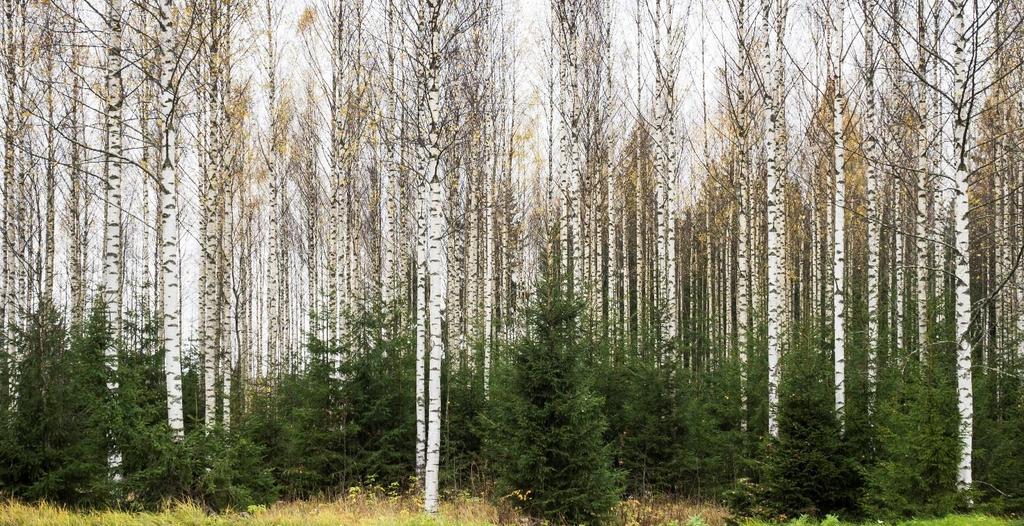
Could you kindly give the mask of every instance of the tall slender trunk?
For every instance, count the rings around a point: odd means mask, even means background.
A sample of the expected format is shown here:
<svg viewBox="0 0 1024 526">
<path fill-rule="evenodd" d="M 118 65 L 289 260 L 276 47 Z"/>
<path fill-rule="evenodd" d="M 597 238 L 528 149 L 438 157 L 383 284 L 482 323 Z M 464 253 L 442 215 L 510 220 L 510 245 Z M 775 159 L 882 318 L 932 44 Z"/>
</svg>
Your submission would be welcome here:
<svg viewBox="0 0 1024 526">
<path fill-rule="evenodd" d="M 936 308 L 926 311 L 926 322 L 934 325 L 936 318 L 945 310 L 940 302 L 942 284 L 945 280 L 943 273 L 937 272 L 936 261 L 941 244 L 937 242 L 942 239 L 945 234 L 943 229 L 948 216 L 941 211 L 943 205 L 941 196 L 947 183 L 951 178 L 944 155 L 945 147 L 943 109 L 943 96 L 933 92 L 930 113 L 930 133 L 935 154 L 930 156 L 931 175 L 928 188 L 928 205 L 929 229 L 927 241 L 927 266 L 928 270 L 927 295 L 928 303 L 935 302 Z M 937 2 L 932 10 L 933 31 L 932 38 L 937 49 L 941 47 L 942 31 L 940 21 L 943 11 L 944 2 Z M 932 84 L 937 87 L 942 85 L 941 73 L 943 69 L 937 61 L 932 70 Z"/>
<path fill-rule="evenodd" d="M 786 267 L 788 248 L 787 242 L 786 187 L 785 182 L 787 170 L 786 160 L 788 149 L 786 131 L 786 110 L 785 69 L 783 63 L 783 58 L 787 52 L 784 44 L 785 28 L 788 12 L 788 0 L 779 0 L 779 7 L 775 22 L 775 63 L 773 88 L 775 92 L 773 99 L 775 104 L 777 119 L 774 128 L 775 136 L 773 140 L 776 149 L 775 164 L 778 175 L 779 192 L 778 207 L 777 230 L 779 237 L 779 264 L 776 270 L 779 274 L 776 278 L 780 289 L 779 324 L 779 334 L 795 335 L 795 331 L 789 331 L 789 313 L 787 297 L 788 281 Z"/>
<path fill-rule="evenodd" d="M 233 215 L 233 182 L 227 179 L 222 190 L 220 217 L 221 228 L 219 236 L 221 241 L 220 260 L 220 330 L 218 350 L 218 367 L 220 372 L 221 408 L 223 426 L 227 429 L 231 424 L 231 397 L 234 368 L 234 347 L 231 336 L 231 314 L 234 309 L 231 277 L 234 265 L 233 244 L 227 240 L 234 240 Z M 227 177 L 226 167 L 222 167 L 222 173 Z M 309 263 L 315 266 L 315 259 Z"/>
<path fill-rule="evenodd" d="M 341 319 L 343 314 L 340 308 L 341 269 L 340 256 L 344 251 L 341 246 L 341 230 L 343 226 L 341 205 L 343 197 L 344 173 L 342 168 L 344 147 L 344 129 L 342 105 L 344 101 L 343 77 L 344 23 L 345 18 L 344 3 L 340 0 L 332 0 L 332 47 L 331 62 L 332 66 L 330 108 L 331 141 L 330 146 L 330 178 L 332 185 L 330 219 L 330 241 L 328 245 L 327 269 L 329 278 L 328 287 L 328 338 L 334 341 L 341 336 Z M 332 355 L 333 378 L 340 379 L 341 352 Z"/>
<path fill-rule="evenodd" d="M 3 357 L 7 361 L 9 377 L 4 379 L 10 392 L 2 395 L 13 394 L 15 385 L 13 369 L 15 365 L 14 346 L 7 333 L 9 327 L 15 324 L 16 316 L 16 303 L 15 272 L 14 267 L 17 263 L 17 254 L 15 253 L 17 224 L 15 213 L 15 138 L 17 123 L 13 116 L 18 114 L 16 103 L 17 85 L 15 75 L 15 59 L 16 45 L 14 35 L 14 20 L 15 8 L 13 0 L 5 0 L 5 68 L 6 92 L 4 142 L 4 194 L 3 198 L 4 218 L 3 232 L 0 240 L 3 257 L 2 297 L 0 301 L 0 334 L 4 347 Z"/>
<path fill-rule="evenodd" d="M 204 213 L 202 242 L 203 262 L 202 266 L 205 315 L 203 321 L 203 339 L 202 346 L 204 397 L 204 425 L 209 428 L 217 421 L 217 379 L 222 331 L 223 299 L 219 293 L 221 289 L 220 270 L 221 236 L 223 216 L 220 212 L 220 203 L 223 184 L 221 171 L 220 108 L 220 66 L 219 61 L 222 25 L 220 18 L 221 0 L 211 0 L 209 4 L 209 45 L 208 49 L 205 110 L 208 121 L 204 131 L 206 139 L 205 164 L 203 206 Z"/>
<path fill-rule="evenodd" d="M 842 81 L 843 34 L 845 9 L 845 0 L 835 0 L 831 6 L 833 10 L 831 14 L 832 29 L 833 107 L 833 141 L 835 186 L 833 215 L 834 234 L 833 255 L 833 272 L 834 316 L 833 320 L 835 411 L 842 428 L 845 421 L 845 329 L 846 314 L 845 293 L 845 213 L 846 209 L 844 107 L 844 99 Z"/>
<path fill-rule="evenodd" d="M 494 319 L 493 315 L 495 290 L 495 224 L 494 209 L 495 203 L 494 192 L 496 172 L 495 165 L 491 160 L 495 155 L 493 148 L 489 147 L 494 135 L 485 131 L 484 138 L 485 162 L 488 167 L 484 168 L 483 174 L 484 184 L 483 198 L 484 216 L 484 285 L 483 368 L 484 386 L 485 396 L 489 393 L 490 381 L 491 358 L 494 332 Z M 490 122 L 490 127 L 495 126 Z"/>
<path fill-rule="evenodd" d="M 893 259 L 893 266 L 895 270 L 893 274 L 893 299 L 894 351 L 900 356 L 901 360 L 905 357 L 904 349 L 906 288 L 906 244 L 904 231 L 905 223 L 899 220 L 905 211 L 906 205 L 901 198 L 900 192 L 897 188 L 895 201 L 898 212 L 893 219 L 894 254 Z"/>
<path fill-rule="evenodd" d="M 748 410 L 746 389 L 748 350 L 750 275 L 749 261 L 750 233 L 750 189 L 751 159 L 748 138 L 748 86 L 746 72 L 749 60 L 746 37 L 746 0 L 739 0 L 737 12 L 737 31 L 740 55 L 739 60 L 737 103 L 738 109 L 738 154 L 740 158 L 737 180 L 738 189 L 737 196 L 738 227 L 736 257 L 737 261 L 736 306 L 736 343 L 739 361 L 740 401 L 742 412 L 740 422 L 741 430 L 746 431 Z"/>
<path fill-rule="evenodd" d="M 220 384 L 221 421 L 225 429 L 231 428 L 231 395 L 235 361 L 231 327 L 232 313 L 235 308 L 232 290 L 232 275 L 234 268 L 234 204 L 235 183 L 234 172 L 229 165 L 232 153 L 228 138 L 232 125 L 232 115 L 228 110 L 231 95 L 232 17 L 232 2 L 224 2 L 222 14 L 218 12 L 218 17 L 223 17 L 218 54 L 213 57 L 217 64 L 218 97 L 215 109 L 218 115 L 217 138 L 217 169 L 221 183 L 218 212 L 218 313 L 219 329 L 217 351 L 217 362 Z M 315 266 L 315 259 L 311 259 L 310 264 Z"/>
<path fill-rule="evenodd" d="M 917 171 L 915 180 L 916 198 L 915 233 L 916 265 L 915 294 L 917 330 L 917 352 L 919 358 L 923 358 L 927 343 L 927 301 L 927 286 L 929 270 L 927 266 L 928 236 L 928 218 L 927 209 L 929 182 L 929 169 L 931 165 L 929 143 L 931 139 L 929 109 L 927 95 L 928 86 L 927 55 L 931 52 L 927 48 L 927 34 L 924 1 L 918 0 L 918 73 L 919 77 L 917 109 L 919 126 L 917 140 Z"/>
<path fill-rule="evenodd" d="M 1013 357 L 1019 364 L 1024 358 L 1024 271 L 1017 271 L 1017 285 L 1015 297 L 1017 309 L 1016 316 L 1016 332 L 1017 342 L 1016 353 Z M 1018 202 L 1014 208 L 1014 214 L 1012 218 L 1015 224 L 1019 224 L 1024 218 L 1024 192 L 1016 192 Z M 1024 158 L 1017 161 L 1018 165 L 1017 170 L 1017 184 L 1024 184 Z M 1019 230 L 1016 236 L 1017 250 L 1024 250 L 1024 235 Z M 1024 100 L 1018 104 L 1024 105 Z M 1024 110 L 1024 106 L 1020 109 Z M 1020 114 L 1024 114 L 1023 110 Z"/>
<path fill-rule="evenodd" d="M 398 178 L 400 174 L 400 161 L 398 144 L 401 131 L 399 116 L 397 81 L 397 54 L 395 50 L 396 17 L 394 1 L 389 0 L 386 5 L 386 35 L 388 47 L 387 58 L 388 69 L 387 80 L 389 84 L 387 96 L 387 115 L 392 119 L 388 137 L 385 141 L 385 169 L 381 171 L 380 194 L 382 196 L 380 228 L 380 249 L 381 265 L 379 277 L 382 301 L 386 304 L 391 302 L 395 295 L 396 284 L 394 279 L 396 263 L 396 250 L 395 234 L 397 230 L 397 202 Z"/>
<path fill-rule="evenodd" d="M 675 346 L 678 334 L 677 285 L 676 230 L 677 211 L 679 207 L 679 198 L 676 184 L 676 171 L 678 160 L 678 150 L 674 116 L 675 108 L 674 98 L 675 80 L 674 65 L 667 73 L 665 89 L 666 144 L 665 189 L 666 222 L 665 227 L 665 258 L 663 267 L 664 277 L 664 316 L 668 340 Z M 669 35 L 670 43 L 672 39 L 670 30 Z M 669 62 L 674 60 L 670 55 Z"/>
<path fill-rule="evenodd" d="M 45 195 L 46 202 L 45 233 L 45 248 L 42 289 L 40 296 L 44 303 L 51 304 L 54 284 L 54 261 L 56 249 L 55 226 L 57 150 L 55 125 L 48 125 L 46 130 Z M 55 124 L 54 90 L 55 74 L 55 54 L 59 52 L 54 45 L 45 59 L 45 80 L 46 84 L 45 93 L 47 121 Z"/>
<path fill-rule="evenodd" d="M 176 206 L 177 186 L 176 159 L 176 131 L 173 113 L 175 92 L 173 81 L 173 68 L 176 63 L 172 13 L 175 0 L 161 0 L 158 6 L 159 46 L 161 54 L 160 78 L 161 148 L 160 191 L 162 195 L 159 225 L 163 245 L 161 267 L 163 290 L 162 304 L 163 342 L 165 353 L 164 364 L 167 388 L 168 423 L 175 441 L 180 441 L 184 435 L 181 368 L 181 350 L 179 346 L 180 320 L 180 274 L 178 256 L 178 214 Z"/>
<path fill-rule="evenodd" d="M 866 229 L 868 258 L 867 263 L 867 314 L 868 318 L 867 345 L 867 373 L 868 407 L 870 412 L 874 407 L 874 391 L 877 373 L 878 315 L 879 291 L 879 214 L 877 200 L 878 120 L 876 105 L 874 32 L 875 32 L 875 0 L 863 0 L 863 8 L 865 19 L 864 29 L 865 55 L 865 89 L 866 103 L 865 162 L 867 217 L 865 223 Z"/>
<path fill-rule="evenodd" d="M 415 294 L 416 317 L 416 474 L 422 488 L 425 484 L 426 478 L 427 446 L 427 371 L 426 364 L 428 344 L 428 298 L 427 269 L 429 232 L 428 228 L 429 200 L 428 180 L 426 179 L 427 155 L 426 149 L 420 146 L 415 151 L 415 175 L 418 179 L 417 187 L 416 242 L 414 263 L 416 283 Z M 416 120 L 421 145 L 425 139 L 425 132 L 423 128 L 426 118 L 424 104 L 421 99 L 425 96 L 423 73 L 418 71 L 419 77 L 415 88 L 417 109 Z M 420 61 L 424 60 L 426 53 L 420 50 Z M 425 5 L 421 5 L 421 17 L 426 16 L 423 12 Z"/>
<path fill-rule="evenodd" d="M 38 226 L 29 215 L 34 207 L 30 205 L 30 183 L 35 183 L 35 175 L 23 164 L 16 173 L 14 190 L 16 195 L 15 230 L 15 243 L 13 247 L 18 259 L 15 266 L 17 293 L 15 300 L 15 320 L 23 321 L 33 307 L 34 285 L 39 282 L 40 261 L 36 259 L 35 247 L 32 237 Z M 17 103 L 15 148 L 27 150 L 28 146 L 26 129 L 29 124 L 28 120 L 30 95 L 28 86 L 29 68 L 28 44 L 29 24 L 27 13 L 27 2 L 23 0 L 18 4 L 18 30 L 11 29 L 11 41 L 16 42 L 17 60 L 11 62 L 19 68 L 17 81 L 20 94 Z M 30 279 L 29 274 L 30 270 L 34 270 L 34 279 Z M 20 361 L 20 356 L 15 356 L 15 362 Z"/>
<path fill-rule="evenodd" d="M 783 300 L 783 295 L 781 279 L 783 234 L 781 227 L 783 185 L 777 165 L 782 159 L 778 159 L 780 138 L 778 131 L 781 102 L 777 107 L 773 101 L 773 93 L 777 91 L 777 86 L 766 85 L 763 90 L 764 103 L 768 116 L 766 134 L 768 143 L 766 196 L 767 200 L 767 236 L 768 320 L 768 432 L 773 437 L 778 437 L 778 415 L 780 372 L 779 366 Z M 781 66 L 781 60 L 773 61 L 770 17 L 771 13 L 770 4 L 766 2 L 764 8 L 763 30 L 765 39 L 764 54 L 765 68 L 764 78 L 775 79 L 774 69 Z M 781 16 L 781 10 L 775 16 Z"/>
<path fill-rule="evenodd" d="M 427 427 L 426 416 L 426 367 L 425 363 L 427 352 L 427 282 L 427 217 L 429 201 L 425 182 L 421 181 L 418 186 L 416 221 L 417 225 L 417 241 L 415 255 L 416 283 L 415 292 L 416 314 L 416 435 L 417 439 L 416 452 L 416 473 L 422 485 L 425 481 Z M 424 161 L 420 151 L 418 162 L 417 176 L 423 178 Z"/>
<path fill-rule="evenodd" d="M 81 62 L 80 40 L 77 36 L 77 27 L 72 41 L 71 58 L 72 82 L 69 115 L 69 128 L 75 139 L 70 142 L 70 161 L 69 166 L 70 190 L 67 207 L 68 211 L 69 273 L 72 307 L 72 319 L 76 324 L 84 319 L 86 298 L 87 238 L 87 230 L 85 226 L 86 194 L 83 187 L 82 154 L 83 148 L 81 142 L 85 140 L 82 131 L 82 104 L 83 96 L 80 66 Z M 77 21 L 77 3 L 72 10 Z M 0 313 L 0 323 L 4 319 Z M 0 293 L 0 302 L 4 297 Z"/>
<path fill-rule="evenodd" d="M 276 61 L 275 16 L 272 1 L 267 0 L 264 7 L 268 56 L 266 64 L 267 76 L 267 109 L 269 116 L 269 145 L 270 157 L 267 161 L 267 175 L 270 197 L 269 209 L 267 221 L 267 253 L 266 276 L 267 286 L 266 301 L 267 347 L 267 369 L 272 378 L 281 373 L 283 360 L 282 349 L 282 334 L 285 328 L 281 322 L 283 305 L 281 298 L 281 265 L 278 232 L 279 234 L 281 187 L 279 180 L 278 161 L 283 151 L 283 125 L 280 121 L 280 112 L 278 106 L 277 65 Z"/>
<path fill-rule="evenodd" d="M 122 167 L 122 109 L 123 105 L 121 0 L 110 0 L 107 15 L 107 40 L 106 100 L 105 115 L 107 122 L 107 149 L 105 153 L 107 172 L 105 189 L 106 205 L 106 215 L 104 235 L 103 295 L 110 332 L 105 354 L 109 374 L 107 384 L 108 389 L 114 393 L 118 390 L 117 370 L 120 333 L 121 297 L 120 283 L 122 271 L 121 229 Z M 115 444 L 109 456 L 108 464 L 117 479 L 121 463 L 121 455 Z"/>
<path fill-rule="evenodd" d="M 440 33 L 442 8 L 439 0 L 426 0 L 421 13 L 421 44 L 426 47 L 422 75 L 424 104 L 420 129 L 425 135 L 423 144 L 425 165 L 425 181 L 428 189 L 427 232 L 428 244 L 426 252 L 427 271 L 429 279 L 429 318 L 430 344 L 429 348 L 427 432 L 424 492 L 424 510 L 428 513 L 436 513 L 438 506 L 438 486 L 441 434 L 441 367 L 445 352 L 442 334 L 442 320 L 447 282 L 447 272 L 443 251 L 443 239 L 445 228 L 445 220 L 442 200 L 444 173 L 441 157 L 440 135 L 441 131 L 440 97 L 441 65 Z"/>
<path fill-rule="evenodd" d="M 427 312 L 428 273 L 427 268 L 429 231 L 427 224 L 430 206 L 430 200 L 427 173 L 427 151 L 424 145 L 426 138 L 425 124 L 427 120 L 427 109 L 423 99 L 426 95 L 425 65 L 418 65 L 416 84 L 414 88 L 416 95 L 416 130 L 418 141 L 415 153 L 415 165 L 414 173 L 417 178 L 416 215 L 416 248 L 414 262 L 416 281 L 415 299 L 416 309 L 416 475 L 422 488 L 426 487 L 427 457 Z M 425 0 L 419 3 L 420 31 L 424 33 L 427 23 L 427 9 L 431 4 Z M 429 57 L 429 50 L 423 49 L 424 34 L 420 33 L 420 48 L 416 50 L 419 61 L 424 64 Z"/>
<path fill-rule="evenodd" d="M 667 120 L 665 102 L 666 78 L 665 71 L 668 60 L 663 56 L 662 29 L 662 0 L 655 0 L 652 17 L 654 74 L 653 91 L 651 145 L 653 151 L 654 203 L 654 217 L 656 233 L 655 257 L 653 267 L 657 286 L 655 290 L 655 307 L 664 322 L 664 309 L 662 291 L 667 290 L 666 248 L 667 240 L 667 190 L 668 178 L 666 172 L 666 137 L 665 124 Z"/>
<path fill-rule="evenodd" d="M 958 0 L 953 6 L 953 25 L 956 36 L 953 55 L 955 116 L 954 125 L 954 160 L 956 164 L 954 209 L 956 301 L 956 332 L 957 344 L 956 363 L 958 404 L 960 456 L 957 473 L 957 485 L 963 489 L 971 488 L 972 482 L 973 421 L 972 345 L 970 338 L 972 308 L 970 295 L 971 279 L 969 263 L 970 234 L 968 213 L 969 209 L 968 197 L 970 168 L 970 159 L 967 151 L 970 137 L 969 123 L 973 94 L 967 69 L 968 26 L 965 22 L 966 0 Z"/>
</svg>

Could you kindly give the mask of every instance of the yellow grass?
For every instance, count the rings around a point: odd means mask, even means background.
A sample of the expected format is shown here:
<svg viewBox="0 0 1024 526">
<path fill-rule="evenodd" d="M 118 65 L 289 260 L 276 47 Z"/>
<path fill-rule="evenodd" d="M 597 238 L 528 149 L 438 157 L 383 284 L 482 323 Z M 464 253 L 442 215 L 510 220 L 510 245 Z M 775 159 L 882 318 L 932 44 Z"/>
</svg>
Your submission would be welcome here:
<svg viewBox="0 0 1024 526">
<path fill-rule="evenodd" d="M 685 500 L 669 500 L 665 499 L 649 500 L 628 499 L 621 502 L 614 512 L 613 517 L 617 524 L 621 524 L 625 526 L 653 526 L 671 524 L 676 524 L 684 526 L 695 517 L 699 517 L 707 526 L 724 526 L 731 515 L 725 507 L 711 503 L 704 503 Z"/>
<path fill-rule="evenodd" d="M 268 508 L 254 507 L 243 512 L 211 514 L 194 504 L 180 503 L 171 505 L 161 512 L 136 513 L 112 511 L 73 511 L 51 504 L 26 504 L 14 501 L 0 501 L 0 526 L 319 526 L 470 526 L 503 525 L 532 526 L 536 524 L 505 507 L 494 505 L 480 498 L 462 497 L 442 502 L 439 514 L 430 518 L 420 513 L 422 502 L 413 497 L 364 494 L 355 494 L 339 500 L 278 503 Z M 687 526 L 695 516 L 708 526 L 725 526 L 730 516 L 727 510 L 718 505 L 677 500 L 645 500 L 627 499 L 615 509 L 609 522 L 613 526 Z M 952 516 L 945 519 L 886 522 L 889 526 L 1024 526 L 1024 523 L 998 518 L 978 516 Z M 822 523 L 837 526 L 856 526 L 852 524 L 801 519 L 790 522 L 786 526 L 817 526 Z M 744 526 L 768 526 L 775 523 L 743 521 Z M 868 520 L 859 526 L 876 526 L 884 523 Z"/>
<path fill-rule="evenodd" d="M 325 526 L 451 526 L 526 525 L 530 522 L 508 509 L 496 506 L 480 498 L 463 498 L 442 502 L 440 513 L 434 517 L 424 516 L 420 511 L 422 503 L 415 498 L 354 495 L 340 500 L 279 503 L 268 508 L 253 507 L 246 511 L 214 515 L 193 504 L 175 504 L 160 512 L 138 513 L 111 511 L 76 512 L 51 504 L 26 504 L 10 501 L 0 503 L 0 525 L 39 526 Z M 699 516 L 710 526 L 723 526 L 728 515 L 726 510 L 718 506 L 680 501 L 642 501 L 630 499 L 622 503 L 614 512 L 613 523 L 625 526 L 651 526 L 674 523 L 683 526 L 694 516 Z"/>
</svg>

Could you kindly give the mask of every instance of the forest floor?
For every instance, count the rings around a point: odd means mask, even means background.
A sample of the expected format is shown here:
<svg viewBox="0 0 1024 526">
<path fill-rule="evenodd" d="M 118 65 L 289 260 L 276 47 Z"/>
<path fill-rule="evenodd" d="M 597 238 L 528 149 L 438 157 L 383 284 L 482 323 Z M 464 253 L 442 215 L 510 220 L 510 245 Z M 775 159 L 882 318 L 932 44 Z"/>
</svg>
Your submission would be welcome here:
<svg viewBox="0 0 1024 526">
<path fill-rule="evenodd" d="M 0 526 L 168 526 L 177 525 L 200 526 L 442 526 L 527 525 L 532 523 L 511 511 L 497 507 L 477 498 L 464 498 L 443 502 L 439 514 L 434 517 L 426 517 L 419 512 L 421 503 L 415 499 L 404 497 L 383 498 L 358 496 L 332 501 L 279 503 L 269 507 L 255 506 L 244 512 L 211 514 L 196 505 L 176 504 L 161 512 L 138 513 L 114 511 L 77 512 L 49 504 L 24 504 L 16 502 L 0 502 Z M 616 508 L 611 524 L 625 526 L 653 526 L 660 525 L 683 526 L 725 526 L 729 521 L 729 511 L 719 506 L 682 501 L 640 501 L 631 499 L 623 502 Z M 862 526 L 888 524 L 899 526 L 1024 526 L 1024 521 L 978 516 L 956 516 L 940 519 L 884 523 L 880 521 L 865 522 Z M 793 526 L 816 526 L 818 521 L 797 520 L 786 524 Z M 743 526 L 766 526 L 770 523 L 740 521 Z M 821 526 L 856 526 L 826 521 Z"/>
</svg>

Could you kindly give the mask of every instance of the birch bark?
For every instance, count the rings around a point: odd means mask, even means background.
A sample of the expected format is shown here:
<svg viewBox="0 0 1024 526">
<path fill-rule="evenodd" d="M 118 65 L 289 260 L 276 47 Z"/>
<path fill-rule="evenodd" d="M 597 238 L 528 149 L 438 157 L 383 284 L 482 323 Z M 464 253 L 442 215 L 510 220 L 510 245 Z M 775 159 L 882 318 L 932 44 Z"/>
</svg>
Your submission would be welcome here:
<svg viewBox="0 0 1024 526">
<path fill-rule="evenodd" d="M 875 0 L 862 0 L 865 19 L 864 29 L 865 61 L 865 88 L 866 104 L 865 167 L 867 209 L 866 229 L 868 258 L 867 264 L 868 296 L 867 306 L 868 326 L 867 373 L 868 405 L 869 411 L 873 409 L 874 394 L 877 372 L 878 309 L 879 297 L 879 227 L 877 199 L 878 118 L 876 106 L 877 95 L 875 84 L 875 51 L 874 44 L 875 22 Z"/>
<path fill-rule="evenodd" d="M 165 353 L 164 363 L 167 391 L 168 422 L 174 439 L 179 442 L 184 435 L 182 396 L 181 357 L 179 344 L 180 320 L 180 280 L 178 254 L 178 215 L 176 205 L 177 190 L 176 157 L 176 130 L 173 116 L 175 91 L 173 81 L 173 73 L 175 63 L 173 21 L 174 0 L 161 0 L 158 6 L 159 45 L 161 54 L 160 76 L 161 150 L 160 191 L 162 195 L 162 207 L 159 224 L 163 246 L 161 266 L 163 286 L 163 342 Z"/>
<path fill-rule="evenodd" d="M 444 255 L 443 241 L 445 222 L 442 199 L 444 174 L 441 153 L 440 135 L 441 131 L 440 97 L 441 67 L 441 19 L 442 8 L 440 0 L 425 0 L 421 22 L 422 44 L 426 47 L 422 75 L 424 105 L 421 124 L 421 133 L 425 133 L 423 157 L 425 161 L 425 178 L 428 190 L 427 233 L 428 243 L 426 254 L 430 290 L 429 315 L 430 344 L 429 348 L 427 432 L 424 492 L 424 510 L 428 513 L 436 513 L 438 508 L 438 485 L 441 433 L 441 367 L 445 351 L 442 333 L 442 317 L 444 313 L 447 282 L 447 270 Z"/>
<path fill-rule="evenodd" d="M 957 343 L 956 364 L 958 403 L 960 456 L 957 473 L 958 488 L 967 489 L 972 485 L 973 419 L 972 345 L 970 339 L 972 308 L 970 295 L 971 279 L 969 263 L 969 249 L 970 243 L 968 189 L 969 191 L 970 159 L 967 152 L 969 136 L 970 103 L 973 98 L 967 67 L 968 26 L 965 21 L 967 0 L 958 0 L 953 6 L 953 25 L 955 33 L 953 60 L 955 86 L 954 91 L 955 116 L 954 127 L 954 159 L 956 163 L 954 208 L 956 303 L 956 331 Z"/>
<path fill-rule="evenodd" d="M 927 207 L 929 182 L 930 152 L 929 143 L 931 139 L 929 109 L 927 95 L 928 63 L 927 34 L 924 1 L 918 0 L 918 36 L 918 71 L 919 79 L 917 108 L 919 123 L 918 134 L 917 171 L 915 180 L 916 200 L 915 230 L 916 270 L 915 290 L 917 317 L 917 353 L 919 358 L 923 358 L 927 343 L 927 282 L 928 220 Z"/>
<path fill-rule="evenodd" d="M 783 293 L 781 288 L 782 246 L 782 233 L 780 227 L 782 210 L 782 182 L 777 168 L 779 144 L 778 131 L 779 109 L 774 105 L 773 94 L 778 88 L 774 86 L 766 85 L 763 90 L 764 106 L 768 114 L 766 134 L 768 140 L 766 161 L 767 165 L 767 236 L 768 320 L 768 427 L 769 435 L 778 438 L 778 414 L 780 371 L 779 367 Z M 763 11 L 763 31 L 765 39 L 764 52 L 764 79 L 775 79 L 774 69 L 779 66 L 773 60 L 771 49 L 771 4 L 765 1 Z"/>
<path fill-rule="evenodd" d="M 121 227 L 122 167 L 122 119 L 123 97 L 122 74 L 122 43 L 121 0 L 110 0 L 106 17 L 107 41 L 106 98 L 105 115 L 107 119 L 107 150 L 104 155 L 107 166 L 107 175 L 105 189 L 107 211 L 104 232 L 103 295 L 110 332 L 105 354 L 109 374 L 107 384 L 108 389 L 116 394 L 118 389 L 117 371 L 118 367 L 118 342 L 120 338 L 120 321 L 121 299 L 120 281 L 122 272 Z M 121 455 L 115 444 L 108 458 L 108 464 L 116 479 L 120 478 Z"/>
<path fill-rule="evenodd" d="M 845 420 L 845 320 L 846 315 L 845 294 L 845 213 L 846 207 L 844 119 L 844 99 L 842 81 L 843 36 L 845 8 L 845 0 L 835 0 L 831 5 L 833 78 L 833 141 L 835 186 L 833 215 L 834 235 L 833 253 L 834 333 L 834 368 L 835 412 L 842 428 Z"/>
<path fill-rule="evenodd" d="M 12 118 L 5 118 L 4 143 L 4 227 L 2 236 L 3 272 L 3 283 L 2 312 L 0 312 L 0 336 L 4 337 L 4 356 L 13 361 L 14 347 L 7 335 L 7 328 L 15 323 L 16 309 L 15 266 L 17 257 L 14 251 L 17 226 L 15 215 L 15 144 L 16 120 Z M 13 0 L 5 0 L 5 49 L 6 105 L 5 112 L 7 116 L 17 115 L 16 99 L 17 87 L 15 75 L 15 61 L 16 45 L 13 37 L 15 9 Z M 13 378 L 8 380 L 12 393 L 15 385 Z"/>
<path fill-rule="evenodd" d="M 745 431 L 747 426 L 747 395 L 746 391 L 748 346 L 750 277 L 749 258 L 750 184 L 751 164 L 748 139 L 747 97 L 748 89 L 746 70 L 749 59 L 746 36 L 746 0 L 739 0 L 737 12 L 737 31 L 739 51 L 740 55 L 739 59 L 737 104 L 738 117 L 738 154 L 740 158 L 740 168 L 738 176 L 738 214 L 737 256 L 736 327 L 740 382 L 740 401 L 743 413 L 740 422 L 741 429 Z"/>
</svg>

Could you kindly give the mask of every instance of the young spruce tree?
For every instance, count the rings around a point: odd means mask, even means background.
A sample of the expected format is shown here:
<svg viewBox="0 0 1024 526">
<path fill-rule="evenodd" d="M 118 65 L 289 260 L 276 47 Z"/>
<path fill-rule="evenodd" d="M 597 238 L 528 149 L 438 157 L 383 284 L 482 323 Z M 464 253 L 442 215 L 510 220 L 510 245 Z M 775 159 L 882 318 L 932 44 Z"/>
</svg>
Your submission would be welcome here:
<svg viewBox="0 0 1024 526">
<path fill-rule="evenodd" d="M 611 446 L 604 440 L 607 424 L 602 410 L 603 402 L 592 388 L 590 380 L 580 361 L 586 353 L 582 346 L 578 327 L 582 306 L 559 280 L 545 279 L 540 282 L 536 303 L 528 314 L 530 327 L 526 337 L 513 348 L 508 364 L 496 364 L 488 425 L 484 446 L 498 485 L 499 495 L 505 495 L 527 514 L 557 523 L 587 524 L 600 522 L 614 506 L 621 491 L 620 474 L 611 466 Z"/>
</svg>

